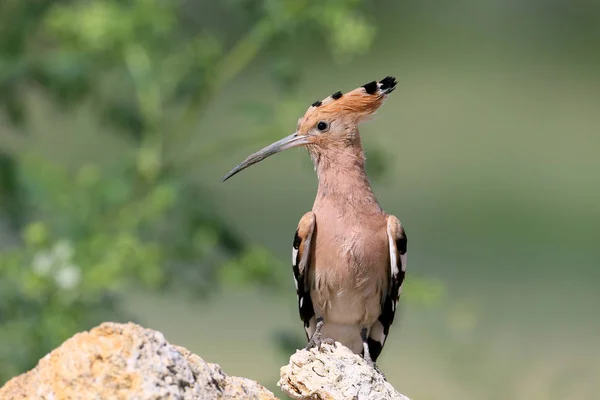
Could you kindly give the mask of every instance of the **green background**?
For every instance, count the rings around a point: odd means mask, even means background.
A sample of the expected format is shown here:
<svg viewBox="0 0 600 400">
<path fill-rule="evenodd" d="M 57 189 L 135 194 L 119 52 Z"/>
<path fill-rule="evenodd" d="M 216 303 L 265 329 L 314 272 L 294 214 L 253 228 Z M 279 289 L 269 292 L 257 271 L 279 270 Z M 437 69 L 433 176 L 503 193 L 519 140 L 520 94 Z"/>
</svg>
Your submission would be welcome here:
<svg viewBox="0 0 600 400">
<path fill-rule="evenodd" d="M 529 1 L 333 1 L 322 2 L 268 1 L 186 2 L 165 7 L 161 1 L 98 1 L 95 9 L 85 1 L 57 2 L 52 6 L 6 0 L 0 7 L 0 155 L 0 250 L 0 383 L 34 365 L 40 357 L 74 333 L 104 320 L 135 320 L 222 367 L 228 374 L 254 378 L 275 391 L 279 368 L 303 337 L 289 263 L 293 236 L 299 218 L 312 207 L 317 181 L 305 150 L 292 150 L 271 158 L 222 184 L 219 178 L 251 152 L 293 131 L 296 121 L 313 101 L 393 74 L 399 85 L 373 120 L 360 126 L 375 193 L 386 211 L 399 217 L 409 234 L 408 293 L 378 364 L 398 390 L 415 399 L 594 399 L 600 391 L 600 258 L 598 248 L 600 212 L 600 8 L 592 2 Z M 57 283 L 57 271 L 31 273 L 36 257 L 67 241 L 80 276 L 75 287 Z"/>
</svg>

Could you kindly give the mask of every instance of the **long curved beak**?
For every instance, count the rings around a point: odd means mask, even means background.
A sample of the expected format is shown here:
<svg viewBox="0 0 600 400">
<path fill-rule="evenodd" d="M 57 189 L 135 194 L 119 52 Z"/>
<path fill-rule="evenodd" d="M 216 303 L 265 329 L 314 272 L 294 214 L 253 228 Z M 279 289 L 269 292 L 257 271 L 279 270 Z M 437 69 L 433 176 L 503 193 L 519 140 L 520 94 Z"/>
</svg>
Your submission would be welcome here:
<svg viewBox="0 0 600 400">
<path fill-rule="evenodd" d="M 308 142 L 307 136 L 299 136 L 296 132 L 276 142 L 249 156 L 241 163 L 234 168 L 226 175 L 222 179 L 223 183 L 225 181 L 234 175 L 250 166 L 259 162 L 272 155 L 287 149 L 307 144 Z"/>
</svg>

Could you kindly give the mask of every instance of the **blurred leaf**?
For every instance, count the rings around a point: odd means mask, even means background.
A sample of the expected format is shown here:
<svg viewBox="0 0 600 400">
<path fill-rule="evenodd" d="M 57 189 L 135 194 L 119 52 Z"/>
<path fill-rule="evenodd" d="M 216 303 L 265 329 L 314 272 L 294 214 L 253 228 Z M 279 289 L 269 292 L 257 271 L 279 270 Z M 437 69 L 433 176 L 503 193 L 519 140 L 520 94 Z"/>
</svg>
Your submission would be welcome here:
<svg viewBox="0 0 600 400">
<path fill-rule="evenodd" d="M 6 214 L 11 225 L 14 228 L 18 227 L 22 220 L 24 210 L 23 207 L 23 194 L 19 185 L 18 176 L 17 164 L 13 155 L 10 155 L 0 150 L 0 209 L 6 210 Z"/>
<path fill-rule="evenodd" d="M 101 104 L 100 118 L 107 126 L 117 128 L 133 139 L 138 142 L 142 139 L 145 128 L 146 130 L 145 122 L 136 104 L 132 104 L 121 99 L 117 99 L 107 104 Z"/>
<path fill-rule="evenodd" d="M 445 296 L 445 286 L 440 280 L 432 278 L 426 278 L 412 275 L 410 278 L 407 278 L 403 287 L 403 298 L 418 305 L 429 307 L 439 305 Z"/>
<path fill-rule="evenodd" d="M 30 246 L 40 246 L 46 243 L 49 237 L 48 230 L 46 226 L 43 222 L 35 222 L 26 226 L 23 234 L 23 238 L 26 244 Z"/>
<path fill-rule="evenodd" d="M 280 89 L 286 92 L 295 91 L 300 83 L 300 76 L 301 72 L 299 63 L 295 62 L 291 58 L 283 56 L 275 57 L 271 67 L 273 79 Z"/>
<path fill-rule="evenodd" d="M 331 46 L 336 56 L 342 60 L 349 60 L 349 56 L 364 53 L 370 46 L 375 34 L 375 29 L 362 16 L 349 12 L 336 12 L 324 21 L 327 27 L 331 28 Z"/>
<path fill-rule="evenodd" d="M 0 100 L 2 104 L 10 122 L 17 126 L 21 126 L 24 124 L 26 115 L 25 114 L 25 106 L 21 97 L 14 93 L 13 92 L 13 87 L 4 91 L 2 96 Z"/>
<path fill-rule="evenodd" d="M 219 269 L 219 275 L 221 280 L 229 284 L 238 285 L 244 285 L 253 284 L 273 288 L 277 287 L 284 280 L 283 266 L 281 262 L 275 258 L 265 249 L 257 246 L 253 246 L 248 249 L 237 258 L 226 263 Z"/>
<path fill-rule="evenodd" d="M 84 57 L 80 54 L 68 51 L 58 51 L 48 55 L 39 63 L 33 66 L 31 73 L 34 80 L 48 91 L 53 97 L 56 103 L 64 107 L 75 104 L 92 90 L 91 75 L 91 66 L 89 60 Z"/>
</svg>

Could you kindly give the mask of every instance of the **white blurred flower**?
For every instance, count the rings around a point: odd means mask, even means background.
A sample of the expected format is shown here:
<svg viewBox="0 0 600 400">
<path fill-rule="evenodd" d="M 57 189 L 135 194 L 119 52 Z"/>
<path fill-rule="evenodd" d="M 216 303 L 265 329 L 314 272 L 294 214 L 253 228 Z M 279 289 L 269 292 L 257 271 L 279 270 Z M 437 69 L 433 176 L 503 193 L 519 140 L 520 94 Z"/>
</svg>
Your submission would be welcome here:
<svg viewBox="0 0 600 400">
<path fill-rule="evenodd" d="M 43 276 L 48 275 L 53 265 L 55 260 L 53 255 L 48 252 L 38 252 L 35 256 L 32 262 L 32 268 L 34 272 L 38 275 Z"/>
<path fill-rule="evenodd" d="M 81 279 L 81 271 L 79 267 L 70 263 L 59 268 L 54 276 L 56 283 L 60 288 L 65 289 L 71 289 L 75 287 L 80 283 Z"/>
<path fill-rule="evenodd" d="M 73 247 L 70 241 L 66 240 L 61 240 L 56 242 L 53 248 L 53 252 L 56 258 L 64 262 L 68 261 L 72 258 L 74 251 Z"/>
</svg>

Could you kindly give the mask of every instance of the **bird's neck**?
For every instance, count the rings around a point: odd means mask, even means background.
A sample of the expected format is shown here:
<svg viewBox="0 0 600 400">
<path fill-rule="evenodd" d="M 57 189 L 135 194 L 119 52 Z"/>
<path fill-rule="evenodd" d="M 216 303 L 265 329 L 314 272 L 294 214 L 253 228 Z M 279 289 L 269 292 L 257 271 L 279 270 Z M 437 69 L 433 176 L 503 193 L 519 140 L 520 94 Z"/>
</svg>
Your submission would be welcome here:
<svg viewBox="0 0 600 400">
<path fill-rule="evenodd" d="M 318 155 L 318 158 L 312 157 L 319 181 L 317 194 L 313 210 L 325 207 L 332 206 L 343 212 L 359 211 L 363 213 L 381 213 L 382 209 L 377 201 L 371 188 L 369 180 L 365 170 L 365 158 L 361 145 L 336 149 L 327 149 L 328 151 Z"/>
</svg>

